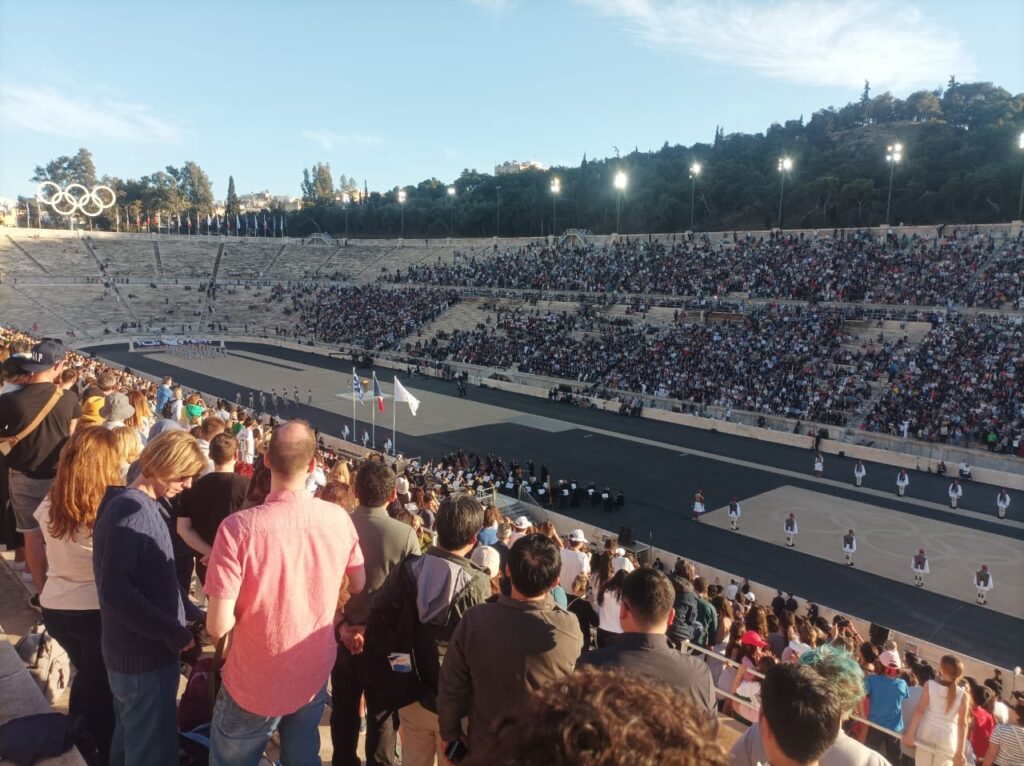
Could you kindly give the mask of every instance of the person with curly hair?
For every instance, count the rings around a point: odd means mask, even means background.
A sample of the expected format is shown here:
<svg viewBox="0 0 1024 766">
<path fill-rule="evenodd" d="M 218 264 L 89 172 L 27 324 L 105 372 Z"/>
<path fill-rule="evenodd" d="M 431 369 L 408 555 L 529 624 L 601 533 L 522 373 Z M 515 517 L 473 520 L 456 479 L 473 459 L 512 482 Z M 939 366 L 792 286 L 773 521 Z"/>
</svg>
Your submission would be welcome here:
<svg viewBox="0 0 1024 766">
<path fill-rule="evenodd" d="M 488 746 L 478 753 L 470 753 L 463 763 L 467 766 L 531 766 L 538 763 L 547 766 L 621 766 L 650 763 L 662 766 L 727 766 L 726 754 L 717 742 L 710 721 L 687 693 L 655 680 L 638 680 L 635 675 L 616 670 L 589 668 L 580 669 L 565 679 L 550 683 L 531 693 L 516 714 L 499 721 L 488 740 Z"/>
</svg>

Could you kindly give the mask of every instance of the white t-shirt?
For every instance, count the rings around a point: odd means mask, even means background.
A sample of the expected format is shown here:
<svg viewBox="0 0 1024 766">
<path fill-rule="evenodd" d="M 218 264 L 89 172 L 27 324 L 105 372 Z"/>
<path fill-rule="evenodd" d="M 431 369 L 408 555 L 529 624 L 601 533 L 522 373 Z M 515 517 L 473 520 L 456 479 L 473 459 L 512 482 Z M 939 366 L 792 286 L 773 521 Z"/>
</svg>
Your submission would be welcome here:
<svg viewBox="0 0 1024 766">
<path fill-rule="evenodd" d="M 42 607 L 55 610 L 99 610 L 99 604 L 92 563 L 93 542 L 91 532 L 81 529 L 70 540 L 53 538 L 48 529 L 50 518 L 51 502 L 48 495 L 41 503 L 33 515 L 39 524 L 46 546 L 47 560 L 47 580 L 40 597 Z"/>
<path fill-rule="evenodd" d="M 599 628 L 606 631 L 614 633 L 623 633 L 620 621 L 620 598 L 617 592 L 609 590 L 605 592 L 603 599 L 603 603 L 598 603 L 597 593 L 595 590 L 594 599 L 594 604 L 599 620 Z"/>
<path fill-rule="evenodd" d="M 564 547 L 560 552 L 562 562 L 559 583 L 567 594 L 572 592 L 572 585 L 580 574 L 590 574 L 589 556 L 580 551 Z"/>
</svg>

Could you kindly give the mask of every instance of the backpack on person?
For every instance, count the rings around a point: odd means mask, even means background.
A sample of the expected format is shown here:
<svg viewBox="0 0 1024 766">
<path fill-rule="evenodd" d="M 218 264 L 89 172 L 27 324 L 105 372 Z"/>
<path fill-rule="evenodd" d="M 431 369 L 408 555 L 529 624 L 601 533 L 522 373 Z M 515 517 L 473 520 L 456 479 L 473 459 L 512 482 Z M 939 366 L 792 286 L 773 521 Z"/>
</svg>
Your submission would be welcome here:
<svg viewBox="0 0 1024 766">
<path fill-rule="evenodd" d="M 16 651 L 28 668 L 29 673 L 40 688 L 48 703 L 52 704 L 57 700 L 69 689 L 72 678 L 72 666 L 67 652 L 47 631 L 44 625 L 40 623 L 35 626 L 15 644 Z"/>
</svg>

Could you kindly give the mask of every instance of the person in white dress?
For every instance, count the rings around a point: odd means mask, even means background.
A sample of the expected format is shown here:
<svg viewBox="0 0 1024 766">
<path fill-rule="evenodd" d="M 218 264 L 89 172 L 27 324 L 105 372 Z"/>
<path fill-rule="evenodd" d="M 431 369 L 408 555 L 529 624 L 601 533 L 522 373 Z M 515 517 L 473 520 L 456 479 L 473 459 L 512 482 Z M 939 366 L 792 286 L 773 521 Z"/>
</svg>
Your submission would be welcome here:
<svg viewBox="0 0 1024 766">
<path fill-rule="evenodd" d="M 1003 519 L 1005 518 L 1008 509 L 1011 503 L 1011 499 L 1006 489 L 1002 488 L 998 494 L 996 499 L 997 505 L 997 512 L 998 518 Z"/>
<path fill-rule="evenodd" d="M 983 605 L 987 603 L 987 596 L 994 586 L 994 578 L 988 569 L 987 565 L 983 564 L 974 577 L 974 582 L 977 592 L 977 603 Z"/>
<path fill-rule="evenodd" d="M 740 505 L 737 497 L 734 496 L 731 500 L 728 510 L 728 513 L 730 528 L 735 531 L 739 529 L 739 520 L 742 514 Z"/>
<path fill-rule="evenodd" d="M 786 543 L 787 547 L 795 547 L 795 540 L 798 533 L 798 527 L 795 515 L 792 511 L 787 517 L 784 523 L 784 530 L 786 537 Z"/>
<path fill-rule="evenodd" d="M 966 762 L 966 747 L 970 705 L 966 691 L 958 685 L 964 674 L 963 663 L 953 655 L 946 655 L 940 660 L 939 673 L 940 680 L 929 680 L 924 686 L 920 701 L 903 733 L 903 743 L 909 747 L 916 745 L 915 766 L 964 766 Z"/>
<path fill-rule="evenodd" d="M 863 485 L 863 480 L 866 475 L 866 469 L 861 460 L 858 460 L 854 469 L 855 485 L 859 487 Z"/>
<path fill-rule="evenodd" d="M 854 566 L 853 557 L 857 549 L 857 543 L 855 534 L 853 529 L 849 529 L 847 534 L 843 536 L 842 547 L 844 555 L 844 559 L 847 566 Z"/>
<path fill-rule="evenodd" d="M 814 460 L 814 473 L 816 477 L 820 478 L 823 476 L 824 466 L 823 456 L 819 453 L 817 453 Z"/>
<path fill-rule="evenodd" d="M 958 480 L 954 479 L 950 485 L 948 491 L 950 502 L 950 507 L 955 510 L 957 508 L 959 499 L 963 496 L 963 490 Z"/>
<path fill-rule="evenodd" d="M 922 547 L 912 558 L 912 570 L 914 574 L 915 585 L 919 587 L 924 587 L 924 575 L 930 574 L 930 569 L 928 559 Z"/>
<path fill-rule="evenodd" d="M 901 469 L 897 477 L 896 483 L 898 496 L 902 497 L 905 495 L 906 489 L 909 484 L 909 476 L 906 469 Z"/>
<path fill-rule="evenodd" d="M 702 490 L 698 489 L 694 496 L 693 509 L 693 517 L 694 521 L 699 521 L 700 517 L 705 511 L 705 499 Z"/>
</svg>

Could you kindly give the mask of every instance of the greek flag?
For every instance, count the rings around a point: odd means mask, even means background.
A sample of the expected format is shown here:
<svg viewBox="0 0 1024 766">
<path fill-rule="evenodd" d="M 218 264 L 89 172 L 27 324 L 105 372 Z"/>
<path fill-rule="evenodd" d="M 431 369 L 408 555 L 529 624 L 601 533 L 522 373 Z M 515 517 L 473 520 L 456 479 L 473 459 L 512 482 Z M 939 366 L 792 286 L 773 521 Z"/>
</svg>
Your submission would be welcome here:
<svg viewBox="0 0 1024 766">
<path fill-rule="evenodd" d="M 359 402 L 364 405 L 364 393 L 362 385 L 354 367 L 353 370 L 353 390 L 355 395 L 358 396 Z"/>
</svg>

